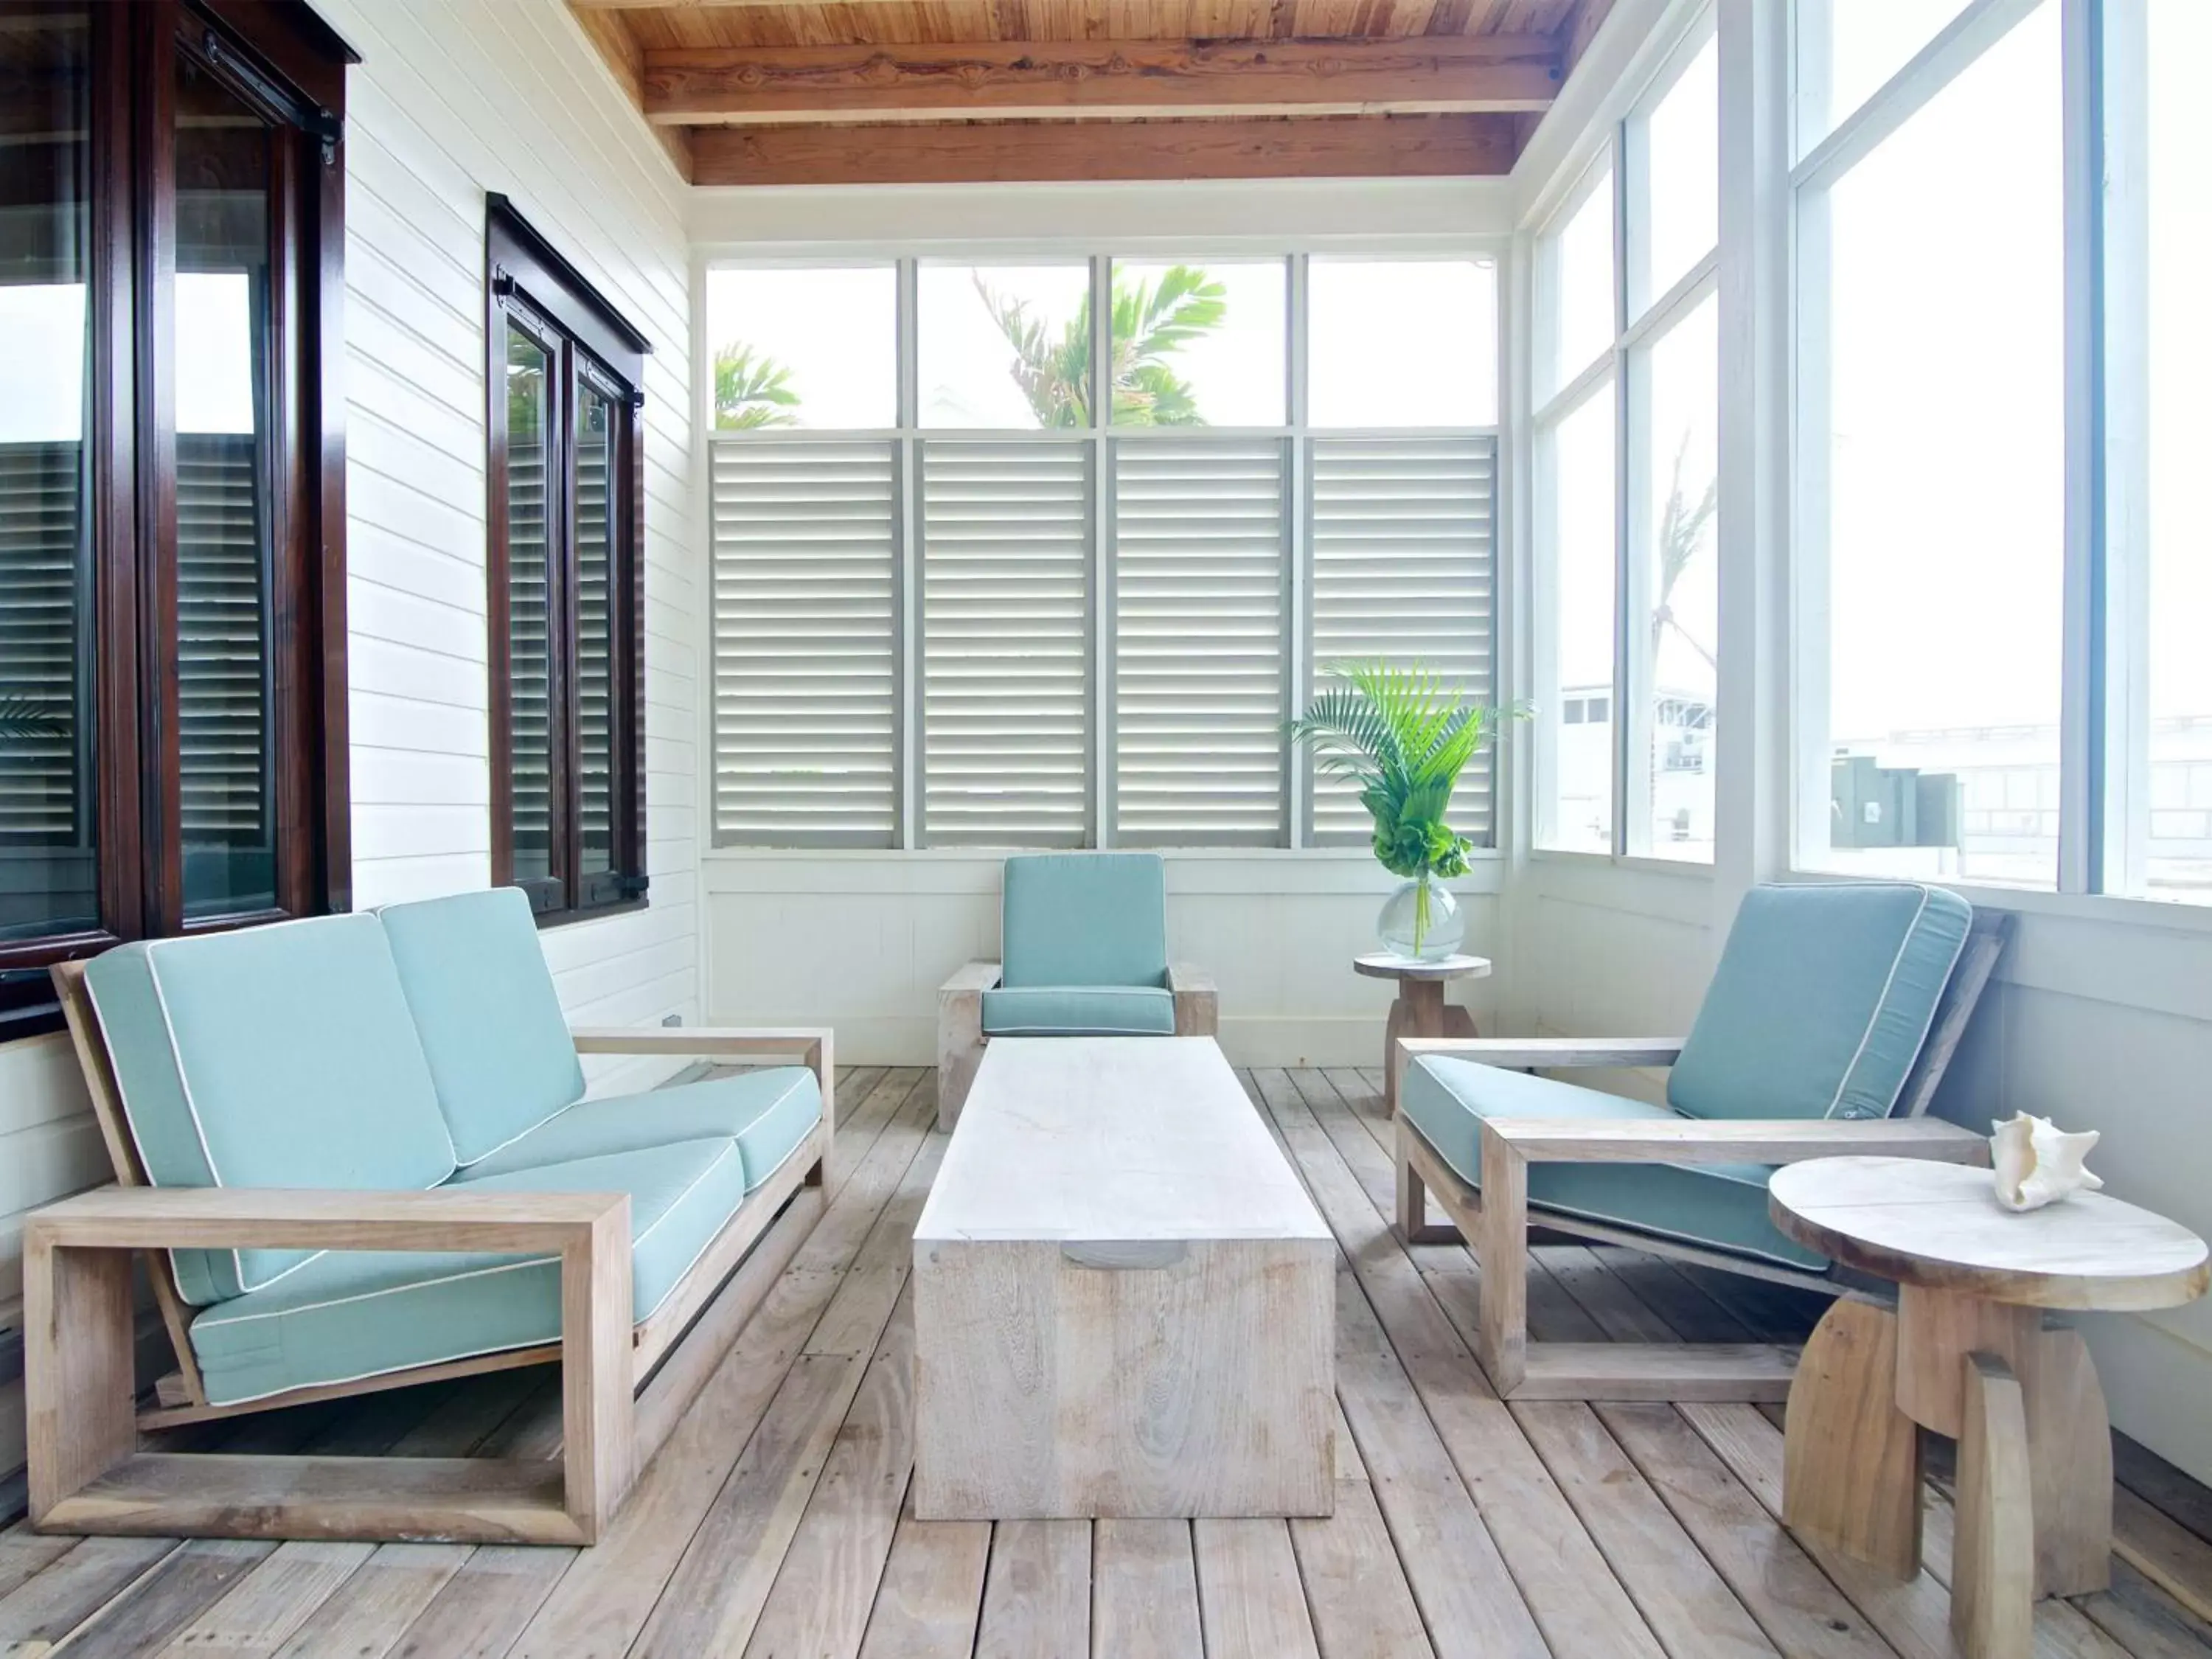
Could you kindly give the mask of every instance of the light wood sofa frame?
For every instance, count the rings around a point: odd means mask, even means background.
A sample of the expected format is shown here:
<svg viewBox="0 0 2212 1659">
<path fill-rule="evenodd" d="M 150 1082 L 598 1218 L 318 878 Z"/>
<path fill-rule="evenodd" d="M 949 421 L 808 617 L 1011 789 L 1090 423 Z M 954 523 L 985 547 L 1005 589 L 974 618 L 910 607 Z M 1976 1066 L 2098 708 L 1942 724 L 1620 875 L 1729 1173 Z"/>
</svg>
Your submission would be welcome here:
<svg viewBox="0 0 2212 1659">
<path fill-rule="evenodd" d="M 938 1121 L 939 1128 L 949 1133 L 956 1124 L 988 1041 L 982 1029 L 982 993 L 998 987 L 1003 971 L 1000 961 L 978 959 L 965 963 L 939 987 L 938 1030 Z M 1174 1036 L 1218 1036 L 1218 991 L 1211 974 L 1193 964 L 1171 963 L 1167 969 L 1167 985 L 1174 1004 Z"/>
<path fill-rule="evenodd" d="M 1408 1243 L 1469 1243 L 1481 1267 L 1477 1353 L 1495 1389 L 1504 1398 L 1753 1401 L 1786 1399 L 1798 1352 L 1788 1345 L 1530 1342 L 1526 1328 L 1528 1224 L 1825 1293 L 1861 1294 L 1833 1277 L 1529 1204 L 1527 1182 L 1529 1163 L 1784 1163 L 1832 1156 L 1908 1156 L 1985 1164 L 1989 1144 L 1970 1130 L 1924 1115 L 2013 930 L 2009 915 L 1978 913 L 1893 1115 L 1890 1119 L 1795 1121 L 1488 1119 L 1480 1124 L 1480 1188 L 1468 1184 L 1401 1110 L 1395 1116 L 1398 1228 Z M 1405 1039 L 1399 1040 L 1392 1062 L 1401 1099 L 1405 1068 L 1422 1054 L 1439 1054 L 1528 1071 L 1671 1066 L 1681 1051 L 1680 1039 Z M 1434 1226 L 1426 1217 L 1431 1194 L 1452 1224 Z"/>
<path fill-rule="evenodd" d="M 125 1121 L 112 1064 L 83 985 L 83 963 L 63 963 L 52 971 L 117 1182 L 34 1212 L 25 1226 L 26 1376 L 30 1520 L 44 1531 L 246 1538 L 403 1540 L 591 1545 L 727 1350 L 774 1277 L 736 1272 L 763 1233 L 788 1209 L 801 1237 L 822 1211 L 834 1138 L 834 1048 L 829 1030 L 578 1028 L 577 1051 L 719 1060 L 794 1057 L 817 1073 L 823 1117 L 773 1177 L 750 1194 L 649 1319 L 634 1322 L 628 1194 L 477 1192 L 465 1185 L 420 1192 L 151 1188 Z M 559 1256 L 562 1321 L 561 1341 L 296 1389 L 229 1406 L 210 1402 L 188 1340 L 192 1310 L 179 1292 L 169 1262 L 173 1249 L 252 1249 L 490 1251 Z M 562 1447 L 559 1460 L 226 1455 L 140 1449 L 140 1433 L 552 1360 L 562 1369 Z M 179 1367 L 142 1403 L 134 1369 L 132 1255 L 142 1255 Z"/>
</svg>

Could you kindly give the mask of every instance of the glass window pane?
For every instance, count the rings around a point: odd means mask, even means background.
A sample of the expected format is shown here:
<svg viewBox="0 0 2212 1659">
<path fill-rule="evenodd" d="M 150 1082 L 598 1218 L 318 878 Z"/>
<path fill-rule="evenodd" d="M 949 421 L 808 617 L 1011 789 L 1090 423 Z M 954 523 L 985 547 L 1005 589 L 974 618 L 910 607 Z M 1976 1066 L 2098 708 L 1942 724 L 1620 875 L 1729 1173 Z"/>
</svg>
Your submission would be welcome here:
<svg viewBox="0 0 2212 1659">
<path fill-rule="evenodd" d="M 1643 239 L 1632 301 L 1637 313 L 1664 295 L 1718 245 L 1718 133 L 1717 36 L 1707 40 L 1647 118 L 1642 127 L 1647 197 L 1640 213 Z"/>
<path fill-rule="evenodd" d="M 615 413 L 612 401 L 589 384 L 582 383 L 577 404 L 575 474 L 577 596 L 576 695 L 580 793 L 579 869 L 585 878 L 614 869 L 612 787 L 615 768 L 612 708 L 612 529 L 610 509 L 614 460 Z"/>
<path fill-rule="evenodd" d="M 269 702 L 268 604 L 271 571 L 270 132 L 248 106 L 181 54 L 177 68 L 175 348 L 177 498 L 178 736 L 185 915 L 193 917 L 265 909 L 276 904 L 272 754 Z"/>
<path fill-rule="evenodd" d="M 1287 353 L 1286 314 L 1287 271 L 1284 261 L 1257 262 L 1143 263 L 1115 261 L 1113 267 L 1113 422 L 1117 425 L 1280 426 L 1285 422 Z"/>
<path fill-rule="evenodd" d="M 1828 393 L 1805 410 L 1816 485 L 1826 483 L 1827 674 L 1832 786 L 1822 854 L 1820 822 L 1805 826 L 1826 866 L 2051 887 L 2057 874 L 2057 788 L 1994 787 L 2057 774 L 2059 756 L 2064 449 L 2060 7 L 2051 3 L 2017 27 L 1803 213 L 1800 246 L 1829 248 L 1825 336 L 1814 258 L 1800 356 Z"/>
<path fill-rule="evenodd" d="M 1596 179 L 1559 229 L 1544 240 L 1540 256 L 1551 340 L 1550 362 L 1541 364 L 1545 395 L 1568 385 L 1609 349 L 1616 335 L 1614 284 L 1614 193 L 1609 168 Z"/>
<path fill-rule="evenodd" d="M 1091 275 L 1087 264 L 985 266 L 924 264 L 918 272 L 919 414 L 924 427 L 992 429 L 1085 427 L 1091 423 Z"/>
<path fill-rule="evenodd" d="M 512 781 L 513 879 L 518 883 L 550 878 L 552 823 L 548 580 L 548 448 L 550 388 L 549 353 L 510 322 L 507 339 L 507 587 L 510 720 L 508 765 Z"/>
<path fill-rule="evenodd" d="M 708 273 L 708 325 L 714 356 L 714 427 L 721 431 L 771 428 L 887 428 L 896 425 L 896 274 L 893 265 L 854 267 L 724 269 Z"/>
<path fill-rule="evenodd" d="M 1540 641 L 1539 740 L 1547 758 L 1539 837 L 1546 846 L 1601 853 L 1612 851 L 1613 752 L 1611 713 L 1615 642 L 1615 410 L 1611 383 L 1607 381 L 1540 438 L 1539 570 L 1547 586 L 1543 598 L 1547 637 Z"/>
<path fill-rule="evenodd" d="M 1648 845 L 1638 849 L 1658 857 L 1711 861 L 1714 844 L 1714 767 L 1717 634 L 1717 299 L 1709 296 L 1643 353 L 1638 415 L 1644 420 L 1643 466 L 1645 501 L 1638 527 L 1648 614 L 1643 647 L 1648 653 L 1650 741 L 1633 759 L 1644 771 L 1650 813 Z"/>
<path fill-rule="evenodd" d="M 2203 647 L 2204 619 L 2212 614 L 2212 477 L 2204 459 L 2212 451 L 2212 408 L 2203 392 L 2212 381 L 2212 336 L 2204 329 L 2204 273 L 2212 264 L 2212 106 L 2203 94 L 2200 70 L 2212 51 L 2212 9 L 2199 0 L 2149 0 L 2144 15 L 2147 140 L 2148 479 L 2148 821 L 2142 848 L 2151 895 L 2212 903 L 2212 653 Z"/>
<path fill-rule="evenodd" d="M 1494 260 L 1363 260 L 1316 258 L 1309 265 L 1309 423 L 1331 428 L 1485 427 L 1496 424 L 1498 402 L 1497 270 Z"/>
<path fill-rule="evenodd" d="M 0 223 L 0 941 L 89 928 L 98 923 L 94 800 L 92 576 L 87 485 L 87 309 L 88 14 L 84 8 L 56 8 L 9 36 L 9 126 L 13 129 L 10 204 Z"/>
<path fill-rule="evenodd" d="M 1797 154 L 1801 158 L 1816 146 L 1954 21 L 1967 0 L 1800 0 L 1796 28 Z"/>
</svg>

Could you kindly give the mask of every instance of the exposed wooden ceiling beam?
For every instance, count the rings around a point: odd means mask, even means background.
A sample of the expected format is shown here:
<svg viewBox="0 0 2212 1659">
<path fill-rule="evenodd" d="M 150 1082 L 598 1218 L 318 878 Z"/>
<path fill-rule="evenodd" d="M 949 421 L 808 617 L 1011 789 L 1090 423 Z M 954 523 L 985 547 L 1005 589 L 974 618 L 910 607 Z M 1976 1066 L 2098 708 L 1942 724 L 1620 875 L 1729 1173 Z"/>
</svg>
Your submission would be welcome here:
<svg viewBox="0 0 2212 1659">
<path fill-rule="evenodd" d="M 837 46 L 702 48 L 646 52 L 642 63 L 643 109 L 656 124 L 943 121 L 972 119 L 1150 118 L 1528 112 L 1547 108 L 1560 81 L 1560 42 L 1547 35 L 1449 38 L 1081 42 L 1021 41 Z"/>
<path fill-rule="evenodd" d="M 901 125 L 830 125 L 697 128 L 693 132 L 694 183 L 702 185 L 938 183 L 1348 177 L 1502 175 L 1510 170 L 1516 149 L 1512 118 L 1507 115 L 1452 114 L 1297 120 L 1230 119 L 1129 123 L 1105 126 L 1070 123 Z"/>
</svg>

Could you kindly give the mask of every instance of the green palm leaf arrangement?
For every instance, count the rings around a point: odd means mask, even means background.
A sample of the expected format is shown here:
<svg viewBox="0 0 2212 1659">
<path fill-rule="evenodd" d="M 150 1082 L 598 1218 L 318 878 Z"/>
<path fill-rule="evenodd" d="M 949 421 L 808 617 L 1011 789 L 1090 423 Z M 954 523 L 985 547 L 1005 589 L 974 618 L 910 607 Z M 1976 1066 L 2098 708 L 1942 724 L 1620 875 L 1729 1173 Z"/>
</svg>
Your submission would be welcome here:
<svg viewBox="0 0 2212 1659">
<path fill-rule="evenodd" d="M 1374 824 L 1373 851 L 1384 869 L 1403 878 L 1452 878 L 1465 874 L 1473 842 L 1452 830 L 1447 818 L 1459 776 L 1491 732 L 1495 715 L 1487 706 L 1466 700 L 1460 689 L 1423 665 L 1394 665 L 1380 660 L 1334 664 L 1323 671 L 1332 682 L 1290 726 L 1291 738 L 1311 748 L 1322 771 L 1354 782 Z M 1418 899 L 1417 934 L 1426 932 L 1426 887 Z"/>
<path fill-rule="evenodd" d="M 1189 383 L 1174 373 L 1166 361 L 1183 346 L 1219 326 L 1228 313 L 1224 286 L 1201 269 L 1178 265 L 1164 271 L 1156 285 L 1115 272 L 1111 295 L 1111 411 L 1116 425 L 1205 425 Z M 979 270 L 972 278 L 975 290 L 1016 356 L 1011 372 L 1042 427 L 1081 427 L 1090 425 L 1091 311 L 1087 292 L 1057 334 L 1023 301 L 994 290 Z"/>
<path fill-rule="evenodd" d="M 792 370 L 744 343 L 732 343 L 717 352 L 714 365 L 715 426 L 720 429 L 751 429 L 795 425 L 800 398 L 791 384 Z"/>
</svg>

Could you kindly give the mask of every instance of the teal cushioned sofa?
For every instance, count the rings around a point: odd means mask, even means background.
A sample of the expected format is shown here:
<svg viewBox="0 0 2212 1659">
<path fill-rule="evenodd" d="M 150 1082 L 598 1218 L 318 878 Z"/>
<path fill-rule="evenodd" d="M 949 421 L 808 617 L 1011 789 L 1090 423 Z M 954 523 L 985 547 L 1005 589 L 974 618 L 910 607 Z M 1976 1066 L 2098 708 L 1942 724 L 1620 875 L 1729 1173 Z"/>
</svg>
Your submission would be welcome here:
<svg viewBox="0 0 2212 1659">
<path fill-rule="evenodd" d="M 820 1183 L 830 1142 L 833 1091 L 829 1033 L 650 1028 L 570 1031 L 525 895 L 511 887 L 222 933 L 125 945 L 55 974 L 124 1188 L 125 1214 L 167 1218 L 189 1236 L 161 1256 L 155 1289 L 179 1344 L 178 1386 L 142 1421 L 155 1425 L 563 1353 L 568 1246 L 546 1248 L 548 1220 L 591 1212 L 594 1194 L 624 1204 L 623 1297 L 597 1287 L 631 1334 L 619 1384 L 626 1419 L 631 1384 L 668 1353 L 750 1246 L 805 1183 Z M 803 1062 L 589 1100 L 580 1050 L 690 1059 L 793 1056 Z M 457 1219 L 513 1216 L 523 1248 L 498 1249 L 499 1225 Z M 272 1206 L 295 1237 L 268 1237 Z M 208 1242 L 228 1225 L 237 1243 Z"/>
<path fill-rule="evenodd" d="M 1775 1164 L 1729 1155 L 1728 1139 L 1750 1131 L 1800 1157 L 1876 1151 L 1972 1160 L 1982 1144 L 1966 1131 L 1921 1117 L 2007 936 L 2003 918 L 1977 918 L 1965 901 L 1946 890 L 1902 882 L 1758 886 L 1744 898 L 1692 1031 L 1684 1040 L 1440 1039 L 1401 1043 L 1399 1098 L 1400 1224 L 1410 1238 L 1430 1238 L 1425 1198 L 1431 1190 L 1470 1237 L 1481 1225 L 1486 1140 L 1522 1162 L 1527 1215 L 1547 1225 L 1811 1286 L 1825 1283 L 1831 1264 L 1783 1235 L 1771 1219 L 1766 1187 Z M 1568 1066 L 1669 1066 L 1664 1103 L 1611 1093 L 1534 1073 Z"/>
<path fill-rule="evenodd" d="M 1218 1021 L 1214 988 L 1202 971 L 1168 959 L 1164 866 L 1155 853 L 1085 853 L 1024 854 L 1006 860 L 1002 878 L 1000 958 L 967 963 L 940 989 L 938 1089 L 941 1126 L 954 1124 L 989 1036 L 1213 1035 Z"/>
</svg>

